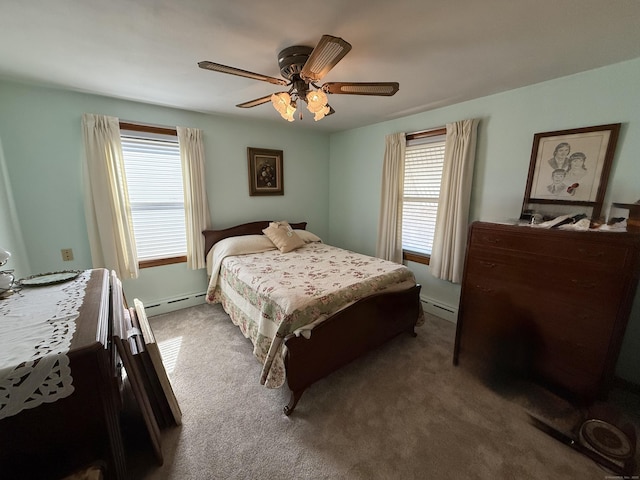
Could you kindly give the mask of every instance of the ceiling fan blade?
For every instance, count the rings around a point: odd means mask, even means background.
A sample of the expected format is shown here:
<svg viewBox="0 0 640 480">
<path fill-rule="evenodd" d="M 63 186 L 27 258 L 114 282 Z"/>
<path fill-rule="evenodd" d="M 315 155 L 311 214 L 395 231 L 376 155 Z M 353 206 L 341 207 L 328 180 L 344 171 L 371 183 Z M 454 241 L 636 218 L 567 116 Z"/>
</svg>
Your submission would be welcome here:
<svg viewBox="0 0 640 480">
<path fill-rule="evenodd" d="M 236 105 L 237 107 L 244 108 L 249 108 L 257 106 L 266 103 L 267 103 L 271 101 L 272 94 L 259 98 L 246 102 Z"/>
<path fill-rule="evenodd" d="M 223 73 L 235 75 L 243 77 L 267 82 L 272 84 L 281 85 L 288 85 L 288 82 L 284 80 L 244 70 L 207 61 L 202 61 L 197 64 L 200 68 Z"/>
<path fill-rule="evenodd" d="M 385 96 L 393 96 L 399 89 L 399 82 L 329 82 L 322 85 L 322 90 L 327 93 L 334 94 L 366 95 Z"/>
<path fill-rule="evenodd" d="M 352 48 L 350 44 L 341 38 L 324 34 L 309 56 L 301 72 L 300 76 L 307 81 L 316 82 L 323 78 Z"/>
</svg>

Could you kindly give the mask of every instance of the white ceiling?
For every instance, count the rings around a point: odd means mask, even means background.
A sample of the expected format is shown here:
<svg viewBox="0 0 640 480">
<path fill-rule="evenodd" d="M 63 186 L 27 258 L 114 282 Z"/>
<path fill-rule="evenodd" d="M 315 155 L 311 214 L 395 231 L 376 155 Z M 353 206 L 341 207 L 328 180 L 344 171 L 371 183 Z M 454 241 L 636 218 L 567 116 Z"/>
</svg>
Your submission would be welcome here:
<svg viewBox="0 0 640 480">
<path fill-rule="evenodd" d="M 399 81 L 401 90 L 393 97 L 332 95 L 329 101 L 337 113 L 316 123 L 308 112 L 302 122 L 293 123 L 327 132 L 363 126 L 639 57 L 640 53 L 640 0 L 369 0 L 142 0 L 0 0 L 0 77 L 196 111 L 283 121 L 269 103 L 246 110 L 234 106 L 239 103 L 258 98 L 283 89 L 269 83 L 199 69 L 196 62 L 206 60 L 280 78 L 276 53 L 291 45 L 315 46 L 322 34 L 338 35 L 352 44 L 352 50 L 322 81 Z"/>
</svg>

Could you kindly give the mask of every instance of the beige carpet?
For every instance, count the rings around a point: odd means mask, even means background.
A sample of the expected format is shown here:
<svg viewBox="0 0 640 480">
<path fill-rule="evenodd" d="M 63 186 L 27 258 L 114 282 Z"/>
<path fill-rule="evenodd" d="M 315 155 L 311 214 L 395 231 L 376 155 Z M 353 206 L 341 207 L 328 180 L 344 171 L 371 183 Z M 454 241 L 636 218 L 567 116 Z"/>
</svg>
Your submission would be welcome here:
<svg viewBox="0 0 640 480">
<path fill-rule="evenodd" d="M 163 354 L 183 413 L 183 425 L 162 430 L 163 465 L 159 468 L 144 451 L 132 455 L 130 471 L 134 479 L 329 479 L 333 480 L 414 479 L 604 479 L 613 475 L 590 460 L 530 425 L 525 409 L 549 416 L 570 417 L 573 411 L 565 403 L 537 389 L 502 392 L 491 388 L 463 368 L 451 364 L 455 328 L 454 324 L 429 315 L 426 324 L 417 329 L 418 338 L 404 335 L 313 385 L 305 392 L 291 417 L 281 412 L 289 397 L 286 389 L 269 390 L 259 384 L 260 366 L 251 354 L 251 346 L 219 306 L 203 305 L 149 319 L 163 352 L 170 344 L 174 352 Z M 631 412 L 640 410 L 638 397 L 622 395 L 618 403 Z"/>
</svg>

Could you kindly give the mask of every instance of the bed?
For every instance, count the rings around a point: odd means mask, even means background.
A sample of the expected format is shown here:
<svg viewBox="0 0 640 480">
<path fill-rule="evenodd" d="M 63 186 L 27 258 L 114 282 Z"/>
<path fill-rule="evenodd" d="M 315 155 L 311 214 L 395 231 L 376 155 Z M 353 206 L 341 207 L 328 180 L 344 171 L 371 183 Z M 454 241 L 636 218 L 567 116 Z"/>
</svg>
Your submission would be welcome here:
<svg viewBox="0 0 640 480">
<path fill-rule="evenodd" d="M 289 402 L 283 409 L 286 416 L 292 413 L 304 391 L 313 383 L 402 333 L 415 336 L 415 327 L 424 319 L 419 296 L 421 286 L 416 283 L 413 273 L 403 265 L 359 254 L 328 245 L 311 232 L 306 231 L 306 222 L 294 223 L 261 221 L 243 224 L 222 230 L 204 230 L 207 264 L 210 277 L 206 298 L 208 303 L 220 303 L 233 322 L 253 344 L 253 353 L 263 366 L 260 382 L 268 388 L 277 388 L 286 384 L 291 392 Z M 279 234 L 285 229 L 289 245 L 284 247 L 278 238 L 271 236 L 274 226 Z M 293 237 L 296 248 L 287 250 Z"/>
</svg>

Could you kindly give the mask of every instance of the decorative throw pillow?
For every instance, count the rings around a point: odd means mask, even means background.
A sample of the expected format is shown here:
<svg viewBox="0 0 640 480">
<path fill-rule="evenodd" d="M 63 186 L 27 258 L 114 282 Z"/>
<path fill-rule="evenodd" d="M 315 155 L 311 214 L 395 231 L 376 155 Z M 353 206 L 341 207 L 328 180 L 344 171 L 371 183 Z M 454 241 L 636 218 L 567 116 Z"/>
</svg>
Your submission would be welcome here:
<svg viewBox="0 0 640 480">
<path fill-rule="evenodd" d="M 304 245 L 305 243 L 296 233 L 287 222 L 283 221 L 278 222 L 271 222 L 268 228 L 264 229 L 263 232 L 283 254 L 294 250 Z"/>
</svg>

